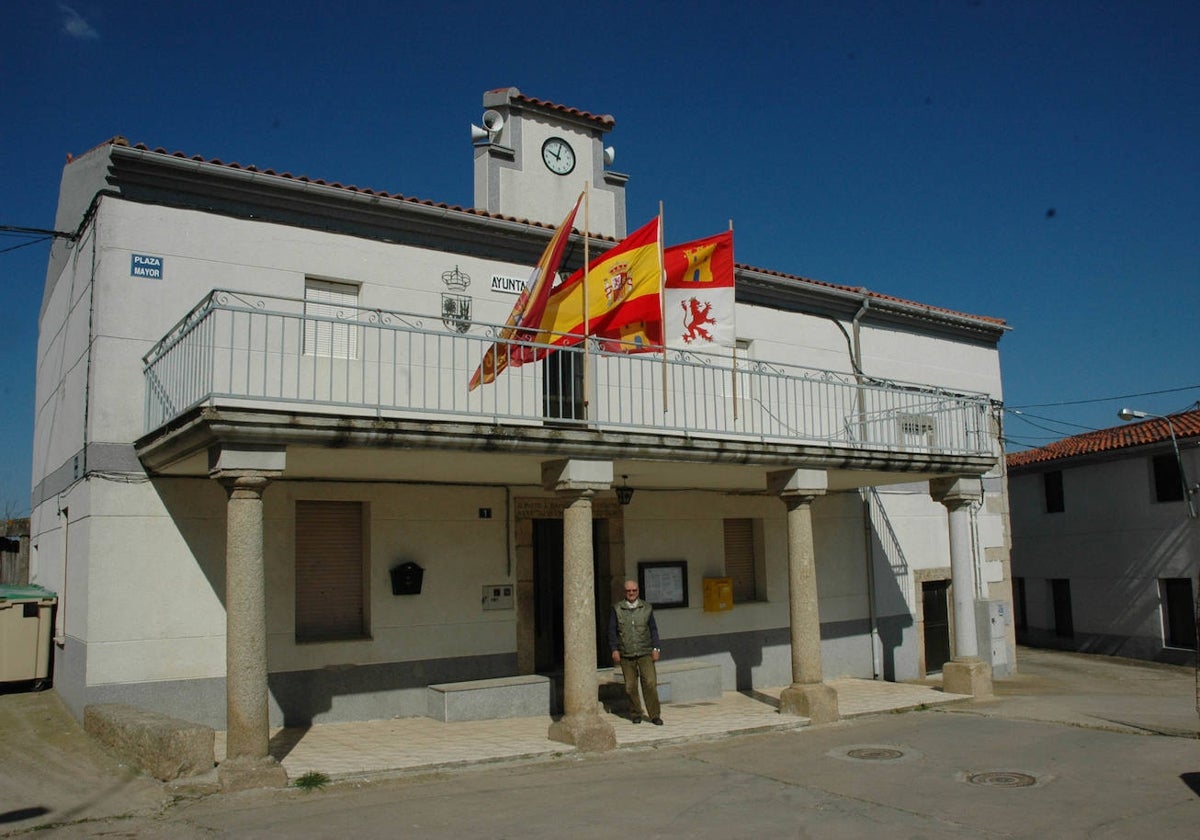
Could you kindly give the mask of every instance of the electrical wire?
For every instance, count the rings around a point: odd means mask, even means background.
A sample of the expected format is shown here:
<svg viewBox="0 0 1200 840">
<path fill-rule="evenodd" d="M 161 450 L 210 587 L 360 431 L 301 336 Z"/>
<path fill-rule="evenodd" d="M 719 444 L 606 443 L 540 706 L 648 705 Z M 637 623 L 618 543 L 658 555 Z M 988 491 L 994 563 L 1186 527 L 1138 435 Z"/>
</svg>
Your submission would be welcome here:
<svg viewBox="0 0 1200 840">
<path fill-rule="evenodd" d="M 0 254 L 8 253 L 25 247 L 48 241 L 54 237 L 46 236 L 40 238 L 25 242 L 6 248 L 0 249 Z"/>
<path fill-rule="evenodd" d="M 1129 399 L 1194 390 L 1200 390 L 1200 384 L 1188 386 L 1128 394 L 1109 397 L 1066 401 L 1051 403 L 1031 404 L 1007 406 L 1008 409 L 1038 408 L 1077 405 L 1106 402 L 1112 402 Z"/>
</svg>

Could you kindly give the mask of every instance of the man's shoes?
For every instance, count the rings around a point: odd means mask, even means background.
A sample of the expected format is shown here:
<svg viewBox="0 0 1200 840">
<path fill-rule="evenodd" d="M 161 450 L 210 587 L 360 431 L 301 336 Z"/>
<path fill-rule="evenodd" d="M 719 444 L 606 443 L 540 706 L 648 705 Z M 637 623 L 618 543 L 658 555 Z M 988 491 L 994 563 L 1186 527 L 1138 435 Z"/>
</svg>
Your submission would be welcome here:
<svg viewBox="0 0 1200 840">
<path fill-rule="evenodd" d="M 631 722 L 634 724 L 640 724 L 642 721 L 642 717 L 638 715 L 631 715 Z"/>
<path fill-rule="evenodd" d="M 651 724 L 658 726 L 662 726 L 664 722 L 660 717 L 655 717 L 651 719 Z"/>
</svg>

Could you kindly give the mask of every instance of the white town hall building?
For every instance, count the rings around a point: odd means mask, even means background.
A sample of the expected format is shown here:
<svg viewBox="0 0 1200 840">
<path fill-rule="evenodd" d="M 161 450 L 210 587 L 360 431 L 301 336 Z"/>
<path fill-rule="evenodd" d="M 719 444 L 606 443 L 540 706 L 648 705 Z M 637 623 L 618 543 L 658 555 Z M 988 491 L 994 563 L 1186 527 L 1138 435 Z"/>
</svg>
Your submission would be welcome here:
<svg viewBox="0 0 1200 840">
<path fill-rule="evenodd" d="M 266 762 L 269 726 L 429 714 L 428 686 L 520 676 L 545 677 L 550 736 L 596 750 L 611 744 L 611 727 L 595 710 L 607 612 L 626 578 L 640 579 L 659 619 L 665 668 L 681 661 L 709 666 L 725 690 L 784 685 L 783 711 L 828 721 L 838 716 L 833 676 L 910 680 L 941 670 L 951 690 L 983 695 L 1014 663 L 1006 495 L 998 430 L 1001 321 L 742 264 L 736 266 L 737 352 L 616 354 L 589 347 L 589 376 L 581 377 L 583 345 L 504 372 L 493 383 L 468 392 L 467 383 L 562 216 L 588 181 L 593 256 L 626 235 L 625 175 L 609 170 L 604 144 L 615 120 L 504 90 L 488 91 L 474 145 L 475 207 L 464 208 L 134 145 L 118 137 L 70 161 L 64 169 L 55 228 L 73 234 L 52 247 L 40 317 L 32 502 L 33 580 L 58 593 L 53 684 L 76 716 L 87 704 L 121 702 L 227 730 L 230 759 Z M 583 264 L 582 232 L 572 235 L 567 269 Z"/>
</svg>

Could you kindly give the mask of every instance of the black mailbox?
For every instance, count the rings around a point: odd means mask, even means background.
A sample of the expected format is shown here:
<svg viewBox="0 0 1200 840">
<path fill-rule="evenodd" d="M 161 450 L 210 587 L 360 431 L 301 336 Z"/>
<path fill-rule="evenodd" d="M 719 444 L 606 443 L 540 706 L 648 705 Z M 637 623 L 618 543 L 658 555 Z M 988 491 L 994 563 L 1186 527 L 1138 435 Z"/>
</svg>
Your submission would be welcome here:
<svg viewBox="0 0 1200 840">
<path fill-rule="evenodd" d="M 409 561 L 395 567 L 390 570 L 393 595 L 403 595 L 420 594 L 421 590 L 424 570 L 414 562 Z"/>
</svg>

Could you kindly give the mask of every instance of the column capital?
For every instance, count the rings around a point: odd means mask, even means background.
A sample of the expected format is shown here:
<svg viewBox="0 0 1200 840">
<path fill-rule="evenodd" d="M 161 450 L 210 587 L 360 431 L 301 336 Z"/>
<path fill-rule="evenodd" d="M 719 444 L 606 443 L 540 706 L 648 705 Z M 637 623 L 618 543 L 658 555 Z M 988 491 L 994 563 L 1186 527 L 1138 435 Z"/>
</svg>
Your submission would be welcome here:
<svg viewBox="0 0 1200 840">
<path fill-rule="evenodd" d="M 597 492 L 608 490 L 613 484 L 613 466 L 611 461 L 591 461 L 575 459 L 564 459 L 542 463 L 542 482 L 545 489 L 550 491 L 592 495 Z"/>
<path fill-rule="evenodd" d="M 982 484 L 977 476 L 958 476 L 930 480 L 929 485 L 931 498 L 952 510 L 971 504 L 980 502 L 983 497 Z"/>
<path fill-rule="evenodd" d="M 261 497 L 266 488 L 272 480 L 280 477 L 282 473 L 267 473 L 247 471 L 217 471 L 209 475 L 222 484 L 231 498 L 256 498 Z"/>
<path fill-rule="evenodd" d="M 790 507 L 811 503 L 815 498 L 826 494 L 828 489 L 828 474 L 821 470 L 794 469 L 771 472 L 767 477 L 768 488 L 771 493 L 780 497 Z"/>
</svg>

